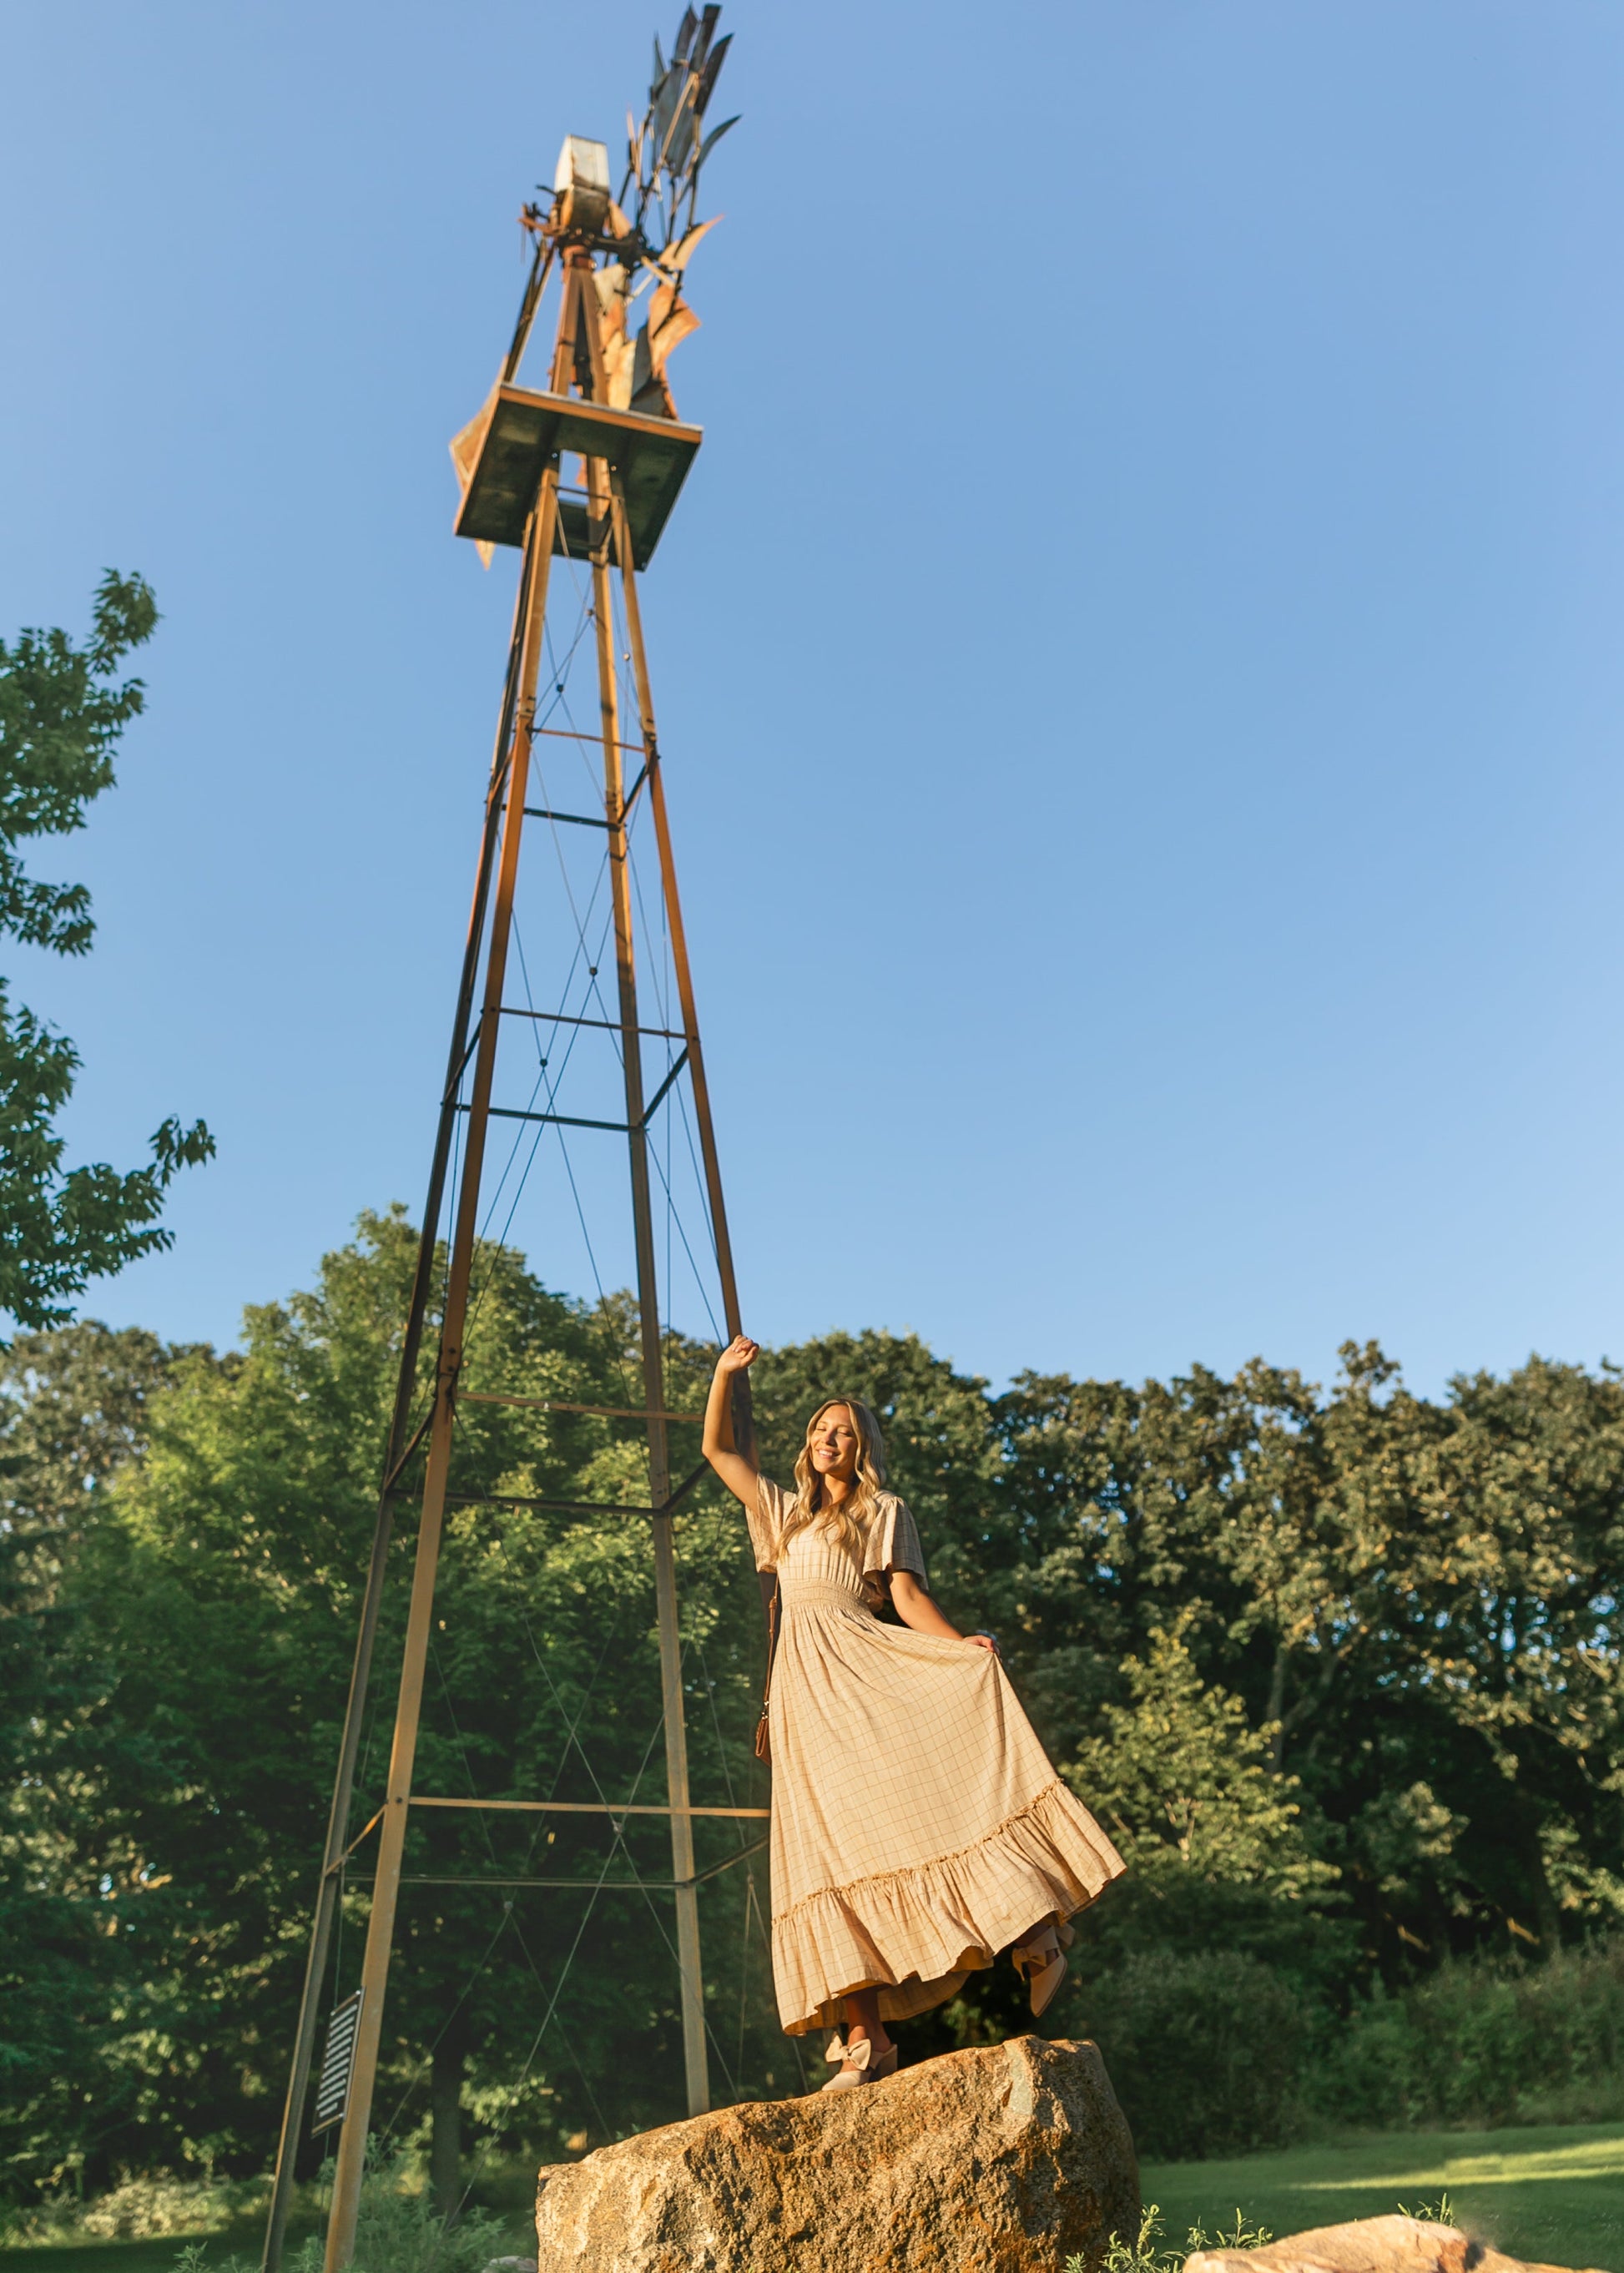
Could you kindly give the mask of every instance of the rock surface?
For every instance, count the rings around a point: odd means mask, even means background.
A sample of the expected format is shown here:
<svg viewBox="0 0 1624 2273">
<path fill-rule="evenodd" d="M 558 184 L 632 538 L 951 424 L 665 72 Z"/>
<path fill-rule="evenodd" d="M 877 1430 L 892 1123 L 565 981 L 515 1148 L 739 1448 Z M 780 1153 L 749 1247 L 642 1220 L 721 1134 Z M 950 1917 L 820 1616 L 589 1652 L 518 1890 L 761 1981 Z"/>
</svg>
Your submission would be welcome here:
<svg viewBox="0 0 1624 2273">
<path fill-rule="evenodd" d="M 1139 2175 L 1131 2137 L 1095 2046 L 1021 2037 L 993 2048 L 963 2052 L 922 2063 L 857 2090 L 738 2105 L 620 2142 L 545 2176 L 538 2208 L 538 2273 L 862 2273 L 883 2265 L 888 2273 L 1056 2273 L 1072 2252 L 1096 2264 L 1111 2234 L 1139 2231 Z"/>
<path fill-rule="evenodd" d="M 1393 2215 L 1308 2231 L 1252 2250 L 1216 2250 L 1196 2253 L 1186 2261 L 1184 2273 L 1563 2273 L 1563 2269 L 1525 2264 L 1471 2239 L 1462 2229 Z"/>
</svg>

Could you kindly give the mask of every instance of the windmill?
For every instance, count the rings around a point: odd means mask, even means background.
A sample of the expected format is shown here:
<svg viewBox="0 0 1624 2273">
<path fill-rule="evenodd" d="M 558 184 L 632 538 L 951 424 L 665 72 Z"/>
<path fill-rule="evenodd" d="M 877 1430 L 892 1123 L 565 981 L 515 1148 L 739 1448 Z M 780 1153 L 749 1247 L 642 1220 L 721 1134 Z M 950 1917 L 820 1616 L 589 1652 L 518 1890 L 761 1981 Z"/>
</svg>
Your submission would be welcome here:
<svg viewBox="0 0 1624 2273">
<path fill-rule="evenodd" d="M 653 80 L 642 124 L 628 119 L 627 165 L 616 195 L 604 143 L 567 137 L 549 201 L 523 208 L 532 255 L 515 333 L 485 402 L 450 446 L 462 494 L 455 528 L 489 559 L 500 546 L 521 552 L 518 589 L 422 1229 L 314 1916 L 267 2239 L 266 2273 L 279 2267 L 344 1864 L 364 1841 L 376 1840 L 372 1903 L 358 1986 L 330 2015 L 315 2117 L 338 2134 L 326 2266 L 338 2273 L 351 2259 L 406 1839 L 413 1811 L 481 1803 L 417 1790 L 413 1774 L 445 1512 L 455 1498 L 459 1405 L 518 1403 L 466 1378 L 465 1342 L 483 1209 L 515 1174 L 520 1146 L 586 1130 L 624 1146 L 641 1354 L 641 1397 L 616 1413 L 646 1434 L 647 1504 L 601 1511 L 649 1523 L 652 1535 L 666 1783 L 668 1820 L 688 2108 L 710 2104 L 693 1830 L 695 1814 L 761 1817 L 765 1810 L 694 1806 L 689 1793 L 672 1521 L 703 1468 L 673 1480 L 661 1340 L 672 1272 L 661 1272 L 653 1185 L 673 1188 L 656 1139 L 679 1111 L 693 1140 L 699 1271 L 708 1248 L 726 1339 L 740 1331 L 739 1303 L 671 837 L 637 589 L 703 438 L 678 418 L 666 371 L 672 352 L 698 325 L 686 293 L 688 262 L 710 224 L 696 218 L 701 169 L 733 118 L 707 131 L 705 118 L 727 48 L 713 5 L 685 12 L 668 62 L 656 41 Z M 387 1778 L 376 1812 L 358 1832 L 354 1822 L 362 1724 L 396 1509 L 415 1497 L 420 1514 Z M 560 977 L 538 1008 L 535 949 L 516 989 L 513 956 L 527 819 L 584 846 L 607 904 L 601 963 L 568 879 L 535 935 L 559 944 Z M 556 723 L 541 674 L 563 695 L 559 657 L 590 638 L 596 667 L 595 723 Z M 595 810 L 563 808 L 541 760 L 555 741 L 592 756 Z M 558 283 L 557 325 L 543 384 L 526 379 L 526 357 L 549 282 Z M 650 1022 L 643 991 L 652 926 L 672 983 L 665 1014 Z M 441 1320 L 432 1394 L 419 1412 L 419 1357 L 434 1302 Z M 640 901 L 635 848 L 651 837 L 656 893 L 657 925 Z M 511 1103 L 500 1083 L 518 1058 L 529 1084 Z M 498 1177 L 492 1136 L 519 1130 Z M 748 1436 L 743 1376 L 736 1425 Z M 504 1800 L 544 1812 L 553 1802 Z"/>
</svg>

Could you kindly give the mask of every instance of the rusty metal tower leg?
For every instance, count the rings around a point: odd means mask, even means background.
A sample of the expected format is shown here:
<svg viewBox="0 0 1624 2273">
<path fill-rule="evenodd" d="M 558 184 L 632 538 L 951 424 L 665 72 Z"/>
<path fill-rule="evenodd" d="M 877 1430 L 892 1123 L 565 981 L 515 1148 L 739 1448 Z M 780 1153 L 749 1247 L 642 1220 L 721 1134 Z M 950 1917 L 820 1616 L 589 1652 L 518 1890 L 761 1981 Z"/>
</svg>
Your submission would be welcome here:
<svg viewBox="0 0 1624 2273">
<path fill-rule="evenodd" d="M 666 810 L 650 680 L 644 645 L 629 523 L 619 476 L 612 477 L 612 514 L 617 557 L 620 563 L 628 641 L 642 729 L 649 795 L 654 821 L 665 904 L 714 1241 L 726 1335 L 731 1339 L 741 1332 L 741 1316 L 695 1001 Z M 746 1449 L 753 1443 L 748 1375 L 734 1375 L 735 1441 Z"/>
<path fill-rule="evenodd" d="M 304 2116 L 322 1991 L 330 1950 L 353 1796 L 355 1775 L 396 1502 L 402 1495 L 400 1478 L 419 1438 L 408 1437 L 455 1121 L 457 1077 L 464 1060 L 490 887 L 502 819 L 502 791 L 522 665 L 529 600 L 529 562 L 516 589 L 509 657 L 448 1060 L 380 1497 L 311 1933 L 262 2254 L 262 2273 L 280 2273 L 301 2130 Z"/>
<path fill-rule="evenodd" d="M 618 679 L 609 558 L 611 495 L 608 465 L 589 460 L 588 483 L 593 518 L 605 534 L 592 559 L 592 584 L 625 1098 L 635 1231 L 644 1399 L 648 1414 L 650 1499 L 652 1519 L 662 1694 L 688 2105 L 690 2115 L 707 2112 L 710 2098 L 693 1840 L 671 1516 L 663 1511 L 670 1493 L 658 1281 L 652 1221 L 620 734 Z"/>
<path fill-rule="evenodd" d="M 491 920 L 460 1191 L 452 1242 L 427 1463 L 397 1709 L 361 1984 L 363 1998 L 348 2112 L 342 2127 L 326 2250 L 326 2273 L 342 2273 L 352 2258 L 381 2032 L 382 2014 L 399 1889 L 462 1357 L 486 1136 L 528 781 L 534 707 L 557 506 L 557 475 L 546 473 L 528 534 L 528 598 L 513 741 L 503 788 L 501 849 Z"/>
</svg>

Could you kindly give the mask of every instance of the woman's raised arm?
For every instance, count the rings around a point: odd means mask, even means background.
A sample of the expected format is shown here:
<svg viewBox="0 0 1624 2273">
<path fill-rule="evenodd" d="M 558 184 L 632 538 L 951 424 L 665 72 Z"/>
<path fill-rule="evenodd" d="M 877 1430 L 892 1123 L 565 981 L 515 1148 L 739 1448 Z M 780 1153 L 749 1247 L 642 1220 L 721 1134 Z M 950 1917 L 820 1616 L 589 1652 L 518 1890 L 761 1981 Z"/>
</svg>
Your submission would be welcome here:
<svg viewBox="0 0 1624 2273">
<path fill-rule="evenodd" d="M 748 1369 L 758 1354 L 760 1346 L 741 1333 L 722 1353 L 715 1370 L 707 1401 L 702 1446 L 703 1456 L 735 1497 L 748 1509 L 755 1505 L 759 1471 L 755 1459 L 736 1450 L 732 1412 L 732 1377 Z"/>
</svg>

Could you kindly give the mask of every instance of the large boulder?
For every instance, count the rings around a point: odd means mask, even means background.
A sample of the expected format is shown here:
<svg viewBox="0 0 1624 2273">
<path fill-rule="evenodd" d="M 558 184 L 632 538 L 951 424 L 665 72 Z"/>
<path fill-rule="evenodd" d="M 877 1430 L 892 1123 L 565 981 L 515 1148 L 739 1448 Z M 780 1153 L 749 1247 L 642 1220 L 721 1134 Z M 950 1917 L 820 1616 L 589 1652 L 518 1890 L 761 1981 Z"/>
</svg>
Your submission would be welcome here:
<svg viewBox="0 0 1624 2273">
<path fill-rule="evenodd" d="M 1503 2255 L 1455 2227 L 1393 2215 L 1311 2230 L 1251 2250 L 1220 2248 L 1194 2254 L 1186 2261 L 1184 2273 L 1564 2273 L 1562 2269 L 1531 2265 Z"/>
<path fill-rule="evenodd" d="M 546 2171 L 538 2204 L 538 2273 L 590 2268 L 590 2273 L 860 2273 L 883 2262 L 888 2273 L 1057 2273 L 1071 2253 L 1097 2263 L 1111 2235 L 1138 2232 L 1140 2201 L 1133 2144 L 1095 2045 L 1027 2037 L 933 2059 L 856 2090 L 737 2105 L 614 2143 L 570 2166 Z"/>
</svg>

